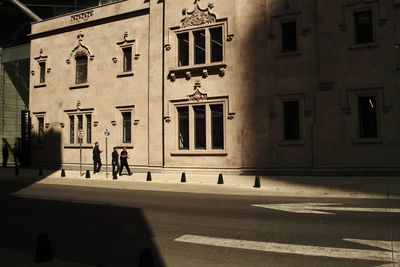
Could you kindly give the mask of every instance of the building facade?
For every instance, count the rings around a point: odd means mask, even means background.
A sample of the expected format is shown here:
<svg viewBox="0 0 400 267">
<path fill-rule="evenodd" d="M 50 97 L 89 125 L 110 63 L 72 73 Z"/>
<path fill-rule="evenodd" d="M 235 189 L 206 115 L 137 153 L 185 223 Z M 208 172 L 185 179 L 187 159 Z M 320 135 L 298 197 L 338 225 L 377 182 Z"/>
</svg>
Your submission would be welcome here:
<svg viewBox="0 0 400 267">
<path fill-rule="evenodd" d="M 32 118 L 31 158 L 34 164 L 52 164 L 75 165 L 79 163 L 81 145 L 84 164 L 92 164 L 92 147 L 97 140 L 105 151 L 104 129 L 111 131 L 107 141 L 109 155 L 112 147 L 127 147 L 130 155 L 130 164 L 137 168 L 223 170 L 242 171 L 267 170 L 400 170 L 400 105 L 400 1 L 379 0 L 330 1 L 326 0 L 283 1 L 279 0 L 221 0 L 210 3 L 200 0 L 125 0 L 60 16 L 32 24 L 30 75 L 30 110 Z"/>
</svg>

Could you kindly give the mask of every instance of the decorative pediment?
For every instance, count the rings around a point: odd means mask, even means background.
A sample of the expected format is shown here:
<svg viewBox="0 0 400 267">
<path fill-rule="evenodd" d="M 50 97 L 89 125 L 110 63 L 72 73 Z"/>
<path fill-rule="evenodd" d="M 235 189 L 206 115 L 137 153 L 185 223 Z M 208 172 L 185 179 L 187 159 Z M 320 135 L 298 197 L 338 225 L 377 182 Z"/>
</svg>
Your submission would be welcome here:
<svg viewBox="0 0 400 267">
<path fill-rule="evenodd" d="M 123 40 L 118 42 L 117 41 L 117 45 L 122 46 L 128 45 L 132 45 L 135 41 L 134 39 L 128 39 L 128 33 L 129 32 L 125 31 L 123 36 Z"/>
<path fill-rule="evenodd" d="M 82 56 L 86 56 L 92 61 L 94 58 L 94 56 L 90 51 L 87 46 L 82 43 L 84 35 L 80 32 L 77 37 L 78 41 L 78 45 L 73 49 L 68 59 L 66 60 L 67 64 L 70 64 L 71 60 L 71 58 L 76 57 Z"/>
<path fill-rule="evenodd" d="M 207 93 L 202 93 L 200 90 L 201 86 L 201 82 L 200 81 L 196 81 L 194 88 L 195 92 L 193 94 L 189 95 L 188 94 L 189 100 L 198 102 L 202 100 L 207 100 Z"/>
<path fill-rule="evenodd" d="M 39 56 L 38 57 L 34 57 L 35 60 L 40 61 L 45 61 L 47 59 L 47 55 L 44 54 L 44 51 L 42 47 L 39 52 Z"/>
<path fill-rule="evenodd" d="M 184 17 L 181 21 L 181 28 L 184 28 L 193 26 L 197 26 L 201 25 L 214 23 L 217 21 L 216 17 L 217 16 L 210 11 L 213 7 L 213 3 L 209 3 L 205 9 L 202 9 L 199 4 L 199 0 L 195 0 L 194 3 L 194 7 L 193 11 L 188 11 L 186 8 L 182 10 Z"/>
</svg>

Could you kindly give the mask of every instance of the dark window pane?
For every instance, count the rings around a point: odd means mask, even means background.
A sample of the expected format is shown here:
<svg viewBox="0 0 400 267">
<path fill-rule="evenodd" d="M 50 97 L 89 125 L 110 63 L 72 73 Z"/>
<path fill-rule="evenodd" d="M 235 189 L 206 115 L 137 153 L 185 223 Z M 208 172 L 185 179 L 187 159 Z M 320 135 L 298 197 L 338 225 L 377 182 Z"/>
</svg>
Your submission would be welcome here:
<svg viewBox="0 0 400 267">
<path fill-rule="evenodd" d="M 44 142 L 44 119 L 43 117 L 39 117 L 38 120 L 38 143 L 43 144 Z"/>
<path fill-rule="evenodd" d="M 81 115 L 77 115 L 78 123 L 78 131 L 82 129 L 83 129 L 83 116 Z M 80 144 L 83 140 L 79 138 L 78 139 L 78 140 Z"/>
<path fill-rule="evenodd" d="M 80 84 L 88 82 L 87 81 L 87 63 L 88 61 L 87 56 L 80 56 L 75 58 L 76 60 L 76 84 Z"/>
<path fill-rule="evenodd" d="M 91 127 L 92 123 L 92 118 L 91 114 L 87 114 L 86 117 L 86 138 L 87 143 L 91 143 L 91 135 L 92 125 Z"/>
<path fill-rule="evenodd" d="M 289 22 L 281 23 L 282 44 L 282 52 L 286 52 L 297 51 L 297 32 L 296 21 L 291 21 L 293 22 Z"/>
<path fill-rule="evenodd" d="M 70 123 L 70 143 L 73 144 L 74 142 L 74 136 L 75 132 L 74 131 L 75 127 L 74 123 L 75 124 L 74 116 L 72 114 L 70 117 L 69 115 Z"/>
<path fill-rule="evenodd" d="M 299 140 L 300 136 L 299 111 L 299 104 L 296 100 L 291 102 L 284 102 L 284 136 L 285 140 Z"/>
<path fill-rule="evenodd" d="M 189 148 L 189 112 L 188 107 L 179 107 L 177 108 L 178 112 L 178 137 L 179 149 L 182 150 L 188 150 Z"/>
<path fill-rule="evenodd" d="M 194 111 L 195 127 L 194 132 L 195 130 L 195 149 L 206 149 L 206 127 L 205 106 L 194 106 Z"/>
<path fill-rule="evenodd" d="M 178 62 L 179 66 L 185 66 L 189 65 L 189 33 L 182 33 L 177 35 L 178 37 Z"/>
<path fill-rule="evenodd" d="M 214 28 L 210 29 L 211 43 L 211 62 L 219 62 L 223 60 L 223 38 L 222 27 L 217 27 L 219 28 Z"/>
<path fill-rule="evenodd" d="M 130 143 L 131 141 L 131 112 L 124 112 L 122 113 L 123 119 L 123 143 Z"/>
<path fill-rule="evenodd" d="M 376 138 L 378 137 L 377 130 L 377 120 L 376 101 L 376 97 L 374 96 L 368 96 L 364 97 L 359 97 L 358 99 L 359 111 L 359 125 L 360 137 L 363 138 Z"/>
<path fill-rule="evenodd" d="M 217 104 L 219 105 L 212 105 L 210 106 L 211 110 L 211 116 L 212 136 L 212 148 L 215 149 L 224 149 L 224 122 L 223 117 L 224 119 L 223 109 L 223 105 L 221 104 Z"/>
<path fill-rule="evenodd" d="M 364 12 L 358 12 L 354 14 L 355 18 L 355 25 L 356 43 L 359 44 L 365 43 L 369 43 L 373 42 L 373 23 L 372 12 L 370 11 L 366 11 Z"/>
<path fill-rule="evenodd" d="M 203 30 L 199 30 L 201 31 L 196 31 L 192 34 L 194 34 L 194 64 L 203 64 L 205 63 L 206 55 L 206 44 L 205 31 Z"/>
<path fill-rule="evenodd" d="M 40 64 L 39 62 L 40 72 L 40 83 L 45 83 L 45 67 L 46 69 L 45 65 L 46 66 L 45 62 L 41 62 Z"/>
<path fill-rule="evenodd" d="M 128 72 L 132 71 L 132 47 L 128 47 L 123 49 L 123 72 Z"/>
</svg>

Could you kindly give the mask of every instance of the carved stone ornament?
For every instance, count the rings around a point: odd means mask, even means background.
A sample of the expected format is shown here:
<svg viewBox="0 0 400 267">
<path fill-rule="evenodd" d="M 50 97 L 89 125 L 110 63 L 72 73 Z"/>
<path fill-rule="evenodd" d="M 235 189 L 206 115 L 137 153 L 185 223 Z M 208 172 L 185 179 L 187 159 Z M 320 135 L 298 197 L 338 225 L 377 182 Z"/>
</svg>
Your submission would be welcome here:
<svg viewBox="0 0 400 267">
<path fill-rule="evenodd" d="M 193 94 L 188 96 L 190 101 L 197 101 L 197 102 L 202 100 L 206 100 L 207 98 L 207 94 L 200 91 L 201 86 L 201 82 L 200 81 L 196 81 L 194 88 L 195 92 Z"/>
<path fill-rule="evenodd" d="M 73 49 L 69 57 L 66 61 L 67 65 L 71 63 L 71 58 L 81 56 L 86 56 L 92 61 L 94 60 L 94 56 L 90 51 L 87 46 L 82 43 L 84 35 L 83 35 L 81 31 L 77 36 L 78 41 L 78 45 Z"/>
<path fill-rule="evenodd" d="M 111 121 L 112 126 L 114 126 L 115 127 L 117 123 L 115 122 L 117 121 Z"/>
<path fill-rule="evenodd" d="M 63 128 L 65 127 L 65 124 L 64 123 L 60 123 L 60 127 Z"/>
<path fill-rule="evenodd" d="M 137 125 L 138 125 L 140 120 L 139 119 L 135 119 L 133 124 L 136 126 Z"/>
<path fill-rule="evenodd" d="M 207 24 L 215 23 L 216 21 L 216 15 L 210 12 L 210 9 L 214 8 L 212 3 L 208 4 L 207 8 L 203 9 L 199 6 L 199 1 L 201 0 L 195 0 L 194 3 L 194 10 L 189 12 L 187 9 L 183 9 L 182 14 L 183 12 L 184 17 L 181 21 L 181 28 L 191 27 L 192 26 L 197 26 Z"/>
<path fill-rule="evenodd" d="M 94 121 L 93 124 L 94 127 L 97 127 L 98 125 L 98 121 Z"/>
<path fill-rule="evenodd" d="M 47 129 L 50 127 L 50 123 L 46 123 L 45 126 L 46 130 Z"/>
</svg>

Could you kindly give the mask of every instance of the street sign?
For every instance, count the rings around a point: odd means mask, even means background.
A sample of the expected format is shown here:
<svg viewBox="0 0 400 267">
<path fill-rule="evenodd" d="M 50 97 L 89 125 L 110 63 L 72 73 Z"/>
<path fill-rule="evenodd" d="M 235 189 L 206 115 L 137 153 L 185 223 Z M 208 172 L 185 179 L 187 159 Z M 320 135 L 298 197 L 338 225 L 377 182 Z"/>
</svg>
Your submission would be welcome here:
<svg viewBox="0 0 400 267">
<path fill-rule="evenodd" d="M 103 133 L 105 137 L 106 138 L 107 138 L 111 135 L 111 131 L 107 128 L 103 130 L 105 131 Z"/>
<path fill-rule="evenodd" d="M 84 137 L 84 133 L 83 129 L 78 129 L 78 137 L 79 139 L 83 139 Z"/>
</svg>

